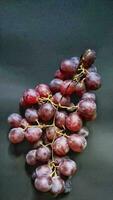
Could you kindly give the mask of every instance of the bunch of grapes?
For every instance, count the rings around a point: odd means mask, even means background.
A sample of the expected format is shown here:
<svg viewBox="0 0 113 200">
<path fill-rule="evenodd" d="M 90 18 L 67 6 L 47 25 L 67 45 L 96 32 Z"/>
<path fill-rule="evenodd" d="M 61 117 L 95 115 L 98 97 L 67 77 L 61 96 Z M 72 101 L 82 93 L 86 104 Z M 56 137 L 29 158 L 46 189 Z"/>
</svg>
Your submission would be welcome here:
<svg viewBox="0 0 113 200">
<path fill-rule="evenodd" d="M 31 144 L 32 149 L 27 153 L 26 157 L 26 161 L 28 165 L 32 166 L 36 166 L 35 170 L 32 176 L 34 187 L 39 191 L 46 192 L 50 191 L 52 194 L 57 195 L 61 193 L 69 192 L 70 181 L 70 177 L 76 173 L 77 169 L 76 163 L 67 156 L 70 150 L 76 153 L 83 152 L 87 145 L 87 137 L 89 133 L 88 129 L 84 126 L 84 122 L 87 121 L 94 120 L 96 117 L 96 98 L 94 93 L 91 93 L 91 90 L 95 90 L 101 87 L 101 77 L 97 72 L 97 68 L 93 64 L 95 60 L 96 56 L 94 51 L 89 49 L 79 58 L 77 57 L 73 57 L 69 59 L 64 60 L 61 64 L 60 68 L 56 72 L 54 78 L 49 85 L 44 84 L 40 84 L 35 87 L 35 89 L 29 89 L 24 92 L 20 100 L 20 106 L 23 111 L 22 115 L 15 113 L 11 114 L 8 118 L 8 123 L 12 126 L 8 136 L 11 143 L 15 144 L 20 143 L 26 140 Z M 79 97 L 79 102 L 75 105 L 72 101 L 71 96 L 74 94 Z"/>
</svg>

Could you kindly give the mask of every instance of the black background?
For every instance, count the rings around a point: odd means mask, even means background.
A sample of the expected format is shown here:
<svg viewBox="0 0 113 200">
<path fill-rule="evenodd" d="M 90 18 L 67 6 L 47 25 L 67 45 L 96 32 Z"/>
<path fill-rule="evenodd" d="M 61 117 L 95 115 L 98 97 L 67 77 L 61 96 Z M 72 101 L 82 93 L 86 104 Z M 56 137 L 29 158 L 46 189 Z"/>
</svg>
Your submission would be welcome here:
<svg viewBox="0 0 113 200">
<path fill-rule="evenodd" d="M 60 62 L 63 58 L 76 55 L 78 56 L 87 48 L 93 48 L 97 53 L 96 65 L 100 74 L 102 75 L 103 84 L 101 89 L 97 92 L 98 114 L 96 121 L 88 124 L 91 133 L 88 142 L 88 146 L 84 153 L 74 158 L 78 162 L 79 171 L 73 179 L 73 186 L 72 191 L 68 196 L 58 197 L 58 199 L 83 200 L 112 200 L 113 198 L 113 0 L 107 0 L 52 0 L 27 0 L 20 1 L 1 0 L 0 3 L 0 200 L 21 200 L 53 199 L 51 195 L 37 193 L 32 186 L 30 179 L 26 170 L 24 156 L 17 147 L 15 154 L 14 148 L 10 146 L 7 137 L 8 132 L 7 117 L 11 112 L 18 112 L 18 101 L 24 89 L 33 87 L 38 83 L 49 83 L 53 76 L 54 72 L 58 67 Z M 26 151 L 24 146 L 24 152 Z"/>
</svg>

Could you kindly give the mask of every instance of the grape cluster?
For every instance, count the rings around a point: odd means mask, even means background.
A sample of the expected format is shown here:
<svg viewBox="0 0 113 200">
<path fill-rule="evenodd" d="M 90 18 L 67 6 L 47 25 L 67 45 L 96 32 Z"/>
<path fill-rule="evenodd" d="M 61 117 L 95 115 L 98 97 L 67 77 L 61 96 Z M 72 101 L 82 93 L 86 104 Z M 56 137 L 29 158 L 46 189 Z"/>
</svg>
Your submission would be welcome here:
<svg viewBox="0 0 113 200">
<path fill-rule="evenodd" d="M 100 88 L 101 84 L 101 77 L 97 72 L 97 68 L 93 64 L 95 60 L 96 56 L 94 51 L 89 49 L 79 58 L 77 57 L 73 57 L 69 59 L 64 60 L 61 64 L 60 68 L 55 73 L 54 79 L 50 83 L 49 85 L 43 84 L 39 84 L 33 89 L 29 89 L 24 92 L 20 100 L 20 107 L 23 109 L 24 113 L 22 116 L 16 113 L 11 114 L 8 118 L 8 123 L 10 124 L 11 128 L 8 136 L 11 143 L 15 144 L 20 143 L 24 140 L 26 140 L 32 145 L 32 149 L 28 152 L 26 156 L 26 160 L 27 164 L 32 166 L 36 166 L 35 172 L 33 173 L 32 178 L 34 182 L 34 187 L 38 190 L 44 192 L 50 191 L 52 194 L 57 195 L 61 193 L 69 191 L 70 177 L 76 173 L 77 169 L 76 163 L 67 156 L 68 152 L 71 150 L 76 153 L 79 152 L 83 152 L 87 145 L 87 137 L 89 133 L 88 129 L 84 125 L 84 121 L 88 121 L 96 119 L 96 99 L 95 94 L 90 91 Z M 72 94 L 79 97 L 79 101 L 76 106 L 71 99 Z"/>
</svg>

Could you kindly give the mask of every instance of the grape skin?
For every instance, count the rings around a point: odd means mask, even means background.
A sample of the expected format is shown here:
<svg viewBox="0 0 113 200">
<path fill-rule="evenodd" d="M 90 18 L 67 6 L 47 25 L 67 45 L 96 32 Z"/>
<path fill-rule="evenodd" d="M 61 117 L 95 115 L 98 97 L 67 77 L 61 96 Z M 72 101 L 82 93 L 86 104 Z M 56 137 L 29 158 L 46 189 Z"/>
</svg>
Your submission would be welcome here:
<svg viewBox="0 0 113 200">
<path fill-rule="evenodd" d="M 12 128 L 9 133 L 9 136 L 8 136 L 11 143 L 16 144 L 22 142 L 24 139 L 24 130 L 21 128 Z"/>
<path fill-rule="evenodd" d="M 61 174 L 63 174 L 65 176 L 70 176 L 74 175 L 77 169 L 77 165 L 76 164 L 73 160 L 69 159 L 65 159 L 61 161 L 59 165 L 59 168 L 58 168 Z"/>
<path fill-rule="evenodd" d="M 60 136 L 62 137 L 57 138 L 54 143 L 52 147 L 53 147 L 53 151 L 57 154 L 55 155 L 61 156 L 65 156 L 69 151 L 69 147 L 67 141 L 67 140 L 64 136 Z"/>
<path fill-rule="evenodd" d="M 86 148 L 87 144 L 87 143 L 86 139 L 82 136 L 75 134 L 71 134 L 68 139 L 68 144 L 71 150 L 75 152 L 81 152 Z"/>
<path fill-rule="evenodd" d="M 63 178 L 62 180 L 60 176 L 55 176 L 53 177 L 52 178 L 52 182 L 51 191 L 49 191 L 53 194 L 57 195 L 63 193 L 65 184 Z"/>
<path fill-rule="evenodd" d="M 52 182 L 51 178 L 46 176 L 41 176 L 43 177 L 37 178 L 35 179 L 35 183 L 34 184 L 36 189 L 42 192 L 47 192 L 51 189 L 52 183 Z"/>
<path fill-rule="evenodd" d="M 25 137 L 27 141 L 31 143 L 35 143 L 35 142 L 39 141 L 39 140 L 42 135 L 42 130 L 40 128 L 36 127 L 29 127 L 31 128 L 27 128 L 27 130 L 25 132 Z"/>
<path fill-rule="evenodd" d="M 22 119 L 21 115 L 20 115 L 16 113 L 11 113 L 13 114 L 9 115 L 8 120 L 9 125 L 14 128 L 20 127 Z"/>
<path fill-rule="evenodd" d="M 36 155 L 37 160 L 44 163 L 48 162 L 51 156 L 51 152 L 50 148 L 49 148 L 45 146 L 41 146 L 43 147 L 39 147 L 37 150 Z"/>
<path fill-rule="evenodd" d="M 32 150 L 28 152 L 26 156 L 26 160 L 27 164 L 32 165 L 30 166 L 35 165 L 37 164 L 36 155 L 36 150 Z"/>
</svg>

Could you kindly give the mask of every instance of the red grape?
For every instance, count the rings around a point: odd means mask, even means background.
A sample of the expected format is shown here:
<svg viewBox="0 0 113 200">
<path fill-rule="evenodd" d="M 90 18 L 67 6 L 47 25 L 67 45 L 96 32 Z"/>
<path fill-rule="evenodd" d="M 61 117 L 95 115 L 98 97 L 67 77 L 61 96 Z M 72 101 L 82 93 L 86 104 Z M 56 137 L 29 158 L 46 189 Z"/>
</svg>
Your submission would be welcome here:
<svg viewBox="0 0 113 200">
<path fill-rule="evenodd" d="M 57 154 L 55 155 L 61 156 L 65 156 L 69 151 L 69 147 L 67 142 L 67 138 L 64 137 L 64 136 L 60 136 L 62 137 L 57 138 L 53 144 L 53 147 L 52 145 L 54 152 Z"/>
<path fill-rule="evenodd" d="M 50 88 L 53 93 L 59 92 L 60 90 L 60 88 L 63 83 L 64 82 L 60 79 L 53 79 L 50 83 Z"/>
<path fill-rule="evenodd" d="M 52 178 L 52 184 L 51 189 L 51 193 L 57 195 L 61 193 L 63 193 L 65 184 L 63 178 L 62 180 L 60 176 L 55 176 L 53 177 Z"/>
<path fill-rule="evenodd" d="M 62 72 L 59 68 L 55 73 L 54 77 L 59 79 L 64 80 L 65 78 L 65 76 L 63 72 Z"/>
<path fill-rule="evenodd" d="M 30 127 L 29 129 L 28 127 L 25 133 L 25 136 L 28 142 L 29 141 L 30 143 L 34 143 L 38 141 L 42 135 L 42 130 L 40 128 L 36 127 Z"/>
<path fill-rule="evenodd" d="M 63 106 L 69 106 L 70 104 L 70 97 L 68 96 L 63 97 L 65 96 L 61 96 L 63 95 L 59 92 L 57 93 L 55 93 L 52 98 L 52 100 L 55 104 L 59 104 L 59 103 Z"/>
<path fill-rule="evenodd" d="M 36 104 L 38 101 L 39 97 L 39 93 L 35 93 L 37 92 L 33 89 L 27 89 L 29 90 L 25 90 L 23 95 L 23 99 L 24 103 L 27 107 L 29 105 Z"/>
<path fill-rule="evenodd" d="M 64 95 L 68 95 L 66 96 L 70 95 L 69 96 L 73 94 L 75 91 L 75 87 L 76 85 L 74 81 L 70 80 L 65 80 L 61 86 L 60 90 L 63 96 Z"/>
<path fill-rule="evenodd" d="M 91 72 L 86 76 L 85 83 L 88 90 L 95 90 L 101 87 L 101 78 L 99 74 L 95 72 Z"/>
<path fill-rule="evenodd" d="M 69 136 L 68 140 L 68 144 L 71 150 L 73 150 L 75 152 L 81 152 L 85 149 L 87 145 L 87 141 L 86 140 L 83 136 L 75 134 L 73 134 Z"/>
<path fill-rule="evenodd" d="M 9 139 L 11 143 L 16 144 L 22 142 L 24 139 L 24 130 L 21 128 L 14 128 L 10 130 L 9 135 Z"/>
<path fill-rule="evenodd" d="M 77 165 L 76 164 L 73 160 L 69 159 L 65 159 L 61 161 L 58 168 L 61 174 L 65 176 L 70 176 L 74 175 L 77 169 Z"/>
<path fill-rule="evenodd" d="M 11 114 L 8 118 L 8 122 L 12 128 L 13 127 L 16 128 L 20 126 L 22 119 L 22 118 L 19 114 L 15 113 Z"/>
<path fill-rule="evenodd" d="M 66 119 L 67 113 L 64 111 L 56 111 L 55 116 L 55 122 L 56 126 L 60 128 L 64 128 L 66 123 Z"/>
<path fill-rule="evenodd" d="M 49 103 L 44 103 L 46 104 L 41 105 L 38 111 L 39 120 L 40 118 L 41 120 L 46 122 L 50 120 L 54 117 L 55 110 L 53 106 Z"/>
<path fill-rule="evenodd" d="M 66 74 L 70 75 L 71 77 L 75 74 L 76 70 L 76 68 L 74 62 L 71 60 L 67 60 L 69 59 L 65 60 L 61 63 L 61 67 L 60 68 L 63 73 Z"/>
<path fill-rule="evenodd" d="M 40 95 L 40 97 L 48 97 L 51 93 L 51 92 L 48 85 L 44 84 L 41 84 L 37 85 L 35 89 L 37 93 L 41 94 Z"/>
<path fill-rule="evenodd" d="M 84 68 L 89 68 L 94 62 L 96 58 L 96 54 L 94 50 L 93 50 L 90 49 L 86 50 L 81 59 L 83 64 Z"/>
<path fill-rule="evenodd" d="M 43 162 L 43 163 L 48 162 L 51 156 L 51 151 L 49 147 L 43 146 L 41 148 L 40 146 L 37 150 L 36 155 L 37 160 Z"/>
<path fill-rule="evenodd" d="M 35 183 L 34 184 L 36 189 L 42 192 L 48 192 L 51 188 L 52 182 L 51 178 L 46 176 L 42 176 L 41 178 L 37 178 L 35 179 Z"/>
<path fill-rule="evenodd" d="M 96 99 L 96 97 L 94 93 L 87 92 L 83 94 L 82 99 L 83 100 L 88 100 L 86 99 L 91 100 L 95 101 Z"/>
<path fill-rule="evenodd" d="M 80 97 L 86 92 L 86 88 L 84 82 L 82 81 L 78 83 L 77 83 L 75 87 L 75 91 L 76 95 L 78 95 Z"/>
<path fill-rule="evenodd" d="M 52 169 L 46 164 L 44 165 L 42 165 L 36 168 L 36 176 L 37 178 L 41 178 L 43 176 L 48 176 L 49 177 L 52 173 Z"/>
<path fill-rule="evenodd" d="M 81 100 L 79 103 L 78 107 L 78 111 L 77 109 L 79 115 L 84 119 L 87 120 L 92 120 L 96 113 L 96 103 L 92 100 Z"/>
<path fill-rule="evenodd" d="M 53 141 L 52 140 L 57 138 L 58 137 L 58 133 L 57 133 L 59 130 L 57 127 L 53 126 L 46 128 L 46 135 L 49 141 Z"/>
<path fill-rule="evenodd" d="M 71 113 L 66 117 L 66 126 L 70 131 L 75 132 L 80 130 L 82 126 L 82 121 L 78 114 L 75 112 Z"/>
<path fill-rule="evenodd" d="M 26 156 L 26 160 L 27 164 L 32 165 L 30 166 L 35 165 L 37 164 L 36 155 L 36 150 L 32 150 L 28 152 Z"/>
<path fill-rule="evenodd" d="M 27 108 L 29 109 L 26 109 L 25 113 L 25 117 L 29 123 L 35 123 L 36 121 L 37 119 L 38 121 L 38 113 L 36 109 L 32 108 Z"/>
</svg>

